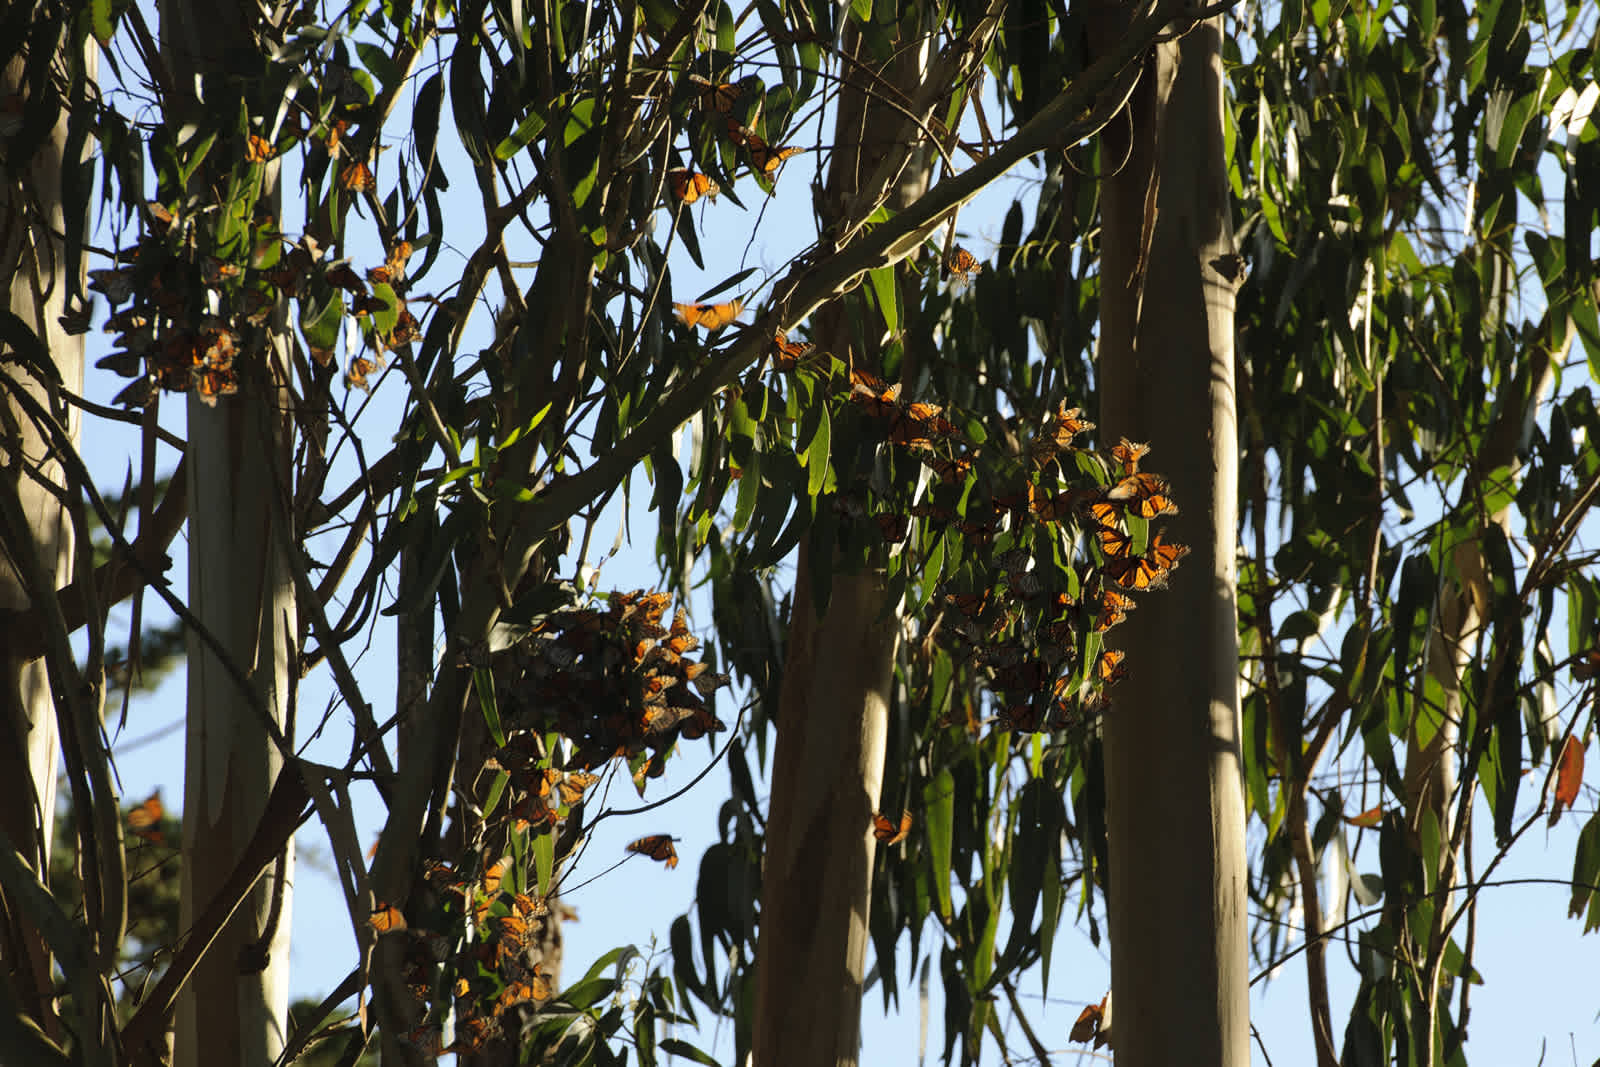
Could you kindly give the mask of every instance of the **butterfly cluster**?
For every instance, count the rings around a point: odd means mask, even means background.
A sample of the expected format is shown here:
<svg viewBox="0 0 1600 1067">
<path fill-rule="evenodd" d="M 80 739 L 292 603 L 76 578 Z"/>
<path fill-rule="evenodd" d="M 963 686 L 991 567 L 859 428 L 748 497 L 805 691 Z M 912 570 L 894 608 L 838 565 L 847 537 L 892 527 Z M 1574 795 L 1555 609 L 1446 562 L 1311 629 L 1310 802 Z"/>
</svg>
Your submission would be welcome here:
<svg viewBox="0 0 1600 1067">
<path fill-rule="evenodd" d="M 1163 586 L 1188 550 L 1152 530 L 1151 521 L 1177 512 L 1166 479 L 1139 467 L 1149 447 L 1122 441 L 1104 457 L 1086 453 L 1075 440 L 1093 427 L 1079 409 L 1061 406 L 1022 448 L 1020 459 L 997 460 L 969 438 L 935 405 L 903 401 L 898 388 L 856 369 L 850 375 L 848 403 L 881 433 L 884 444 L 906 451 L 932 472 L 931 485 L 911 506 L 870 514 L 882 539 L 894 546 L 910 539 L 916 520 L 926 538 L 939 539 L 944 575 L 931 597 L 940 621 L 931 628 L 984 681 L 1000 709 L 995 722 L 1002 729 L 1028 732 L 1082 727 L 1103 709 L 1102 691 L 1125 675 L 1124 653 L 1103 648 L 1103 635 L 1134 609 L 1134 593 Z M 869 509 L 854 497 L 842 493 L 835 506 L 846 519 L 866 519 Z M 1078 475 L 1076 484 L 1063 488 L 1058 477 Z M 1084 470 L 1100 471 L 1095 481 L 1084 485 Z"/>
<path fill-rule="evenodd" d="M 551 902 L 524 891 L 528 876 L 506 855 L 470 877 L 440 859 L 423 862 L 424 891 L 413 895 L 412 909 L 429 921 L 409 924 L 398 907 L 379 901 L 368 922 L 378 934 L 405 937 L 402 977 L 425 1021 L 434 1016 L 429 1005 L 450 1006 L 455 1012 L 455 1039 L 446 1045 L 441 1026 L 427 1020 L 407 1034 L 406 1041 L 432 1055 L 481 1051 L 499 1036 L 520 1033 L 522 1023 L 555 993 L 543 971 L 542 948 L 552 940 L 550 925 L 556 918 Z"/>
<path fill-rule="evenodd" d="M 113 401 L 125 407 L 147 407 L 160 392 L 192 392 L 209 406 L 241 389 L 241 369 L 258 366 L 264 381 L 269 320 L 284 299 L 299 299 L 303 308 L 348 310 L 362 326 L 369 348 L 351 359 L 346 384 L 365 389 L 369 374 L 382 366 L 382 352 L 415 341 L 420 326 L 397 292 L 412 248 L 404 241 L 395 242 L 384 265 L 367 272 L 365 280 L 346 263 L 324 263 L 318 243 L 308 236 L 289 246 L 270 215 L 258 213 L 240 237 L 240 251 L 226 259 L 202 250 L 202 228 L 197 216 L 176 214 L 159 203 L 147 203 L 145 233 L 135 246 L 116 252 L 114 267 L 89 271 L 89 288 L 105 296 L 113 308 L 104 329 L 115 336 L 114 351 L 96 364 L 132 381 Z M 311 345 L 310 355 L 325 366 L 334 353 Z"/>
<path fill-rule="evenodd" d="M 523 639 L 502 655 L 505 669 L 496 670 L 499 702 L 508 725 L 540 733 L 556 729 L 575 746 L 568 767 L 592 771 L 614 758 L 637 760 L 647 750 L 664 754 L 681 737 L 691 741 L 725 728 L 707 701 L 730 680 L 691 655 L 701 647 L 681 609 L 663 626 L 669 596 L 661 593 L 611 593 L 608 606 L 566 609 L 544 616 Z M 650 772 L 659 774 L 659 762 L 651 761 Z"/>
</svg>

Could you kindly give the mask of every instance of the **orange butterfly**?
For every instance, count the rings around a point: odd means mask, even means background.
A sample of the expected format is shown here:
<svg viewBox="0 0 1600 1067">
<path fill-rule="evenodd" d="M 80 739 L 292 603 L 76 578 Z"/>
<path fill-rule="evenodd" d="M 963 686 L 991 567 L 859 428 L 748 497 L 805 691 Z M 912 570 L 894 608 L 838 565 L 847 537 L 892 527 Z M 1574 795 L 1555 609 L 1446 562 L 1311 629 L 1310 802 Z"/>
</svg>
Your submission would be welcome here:
<svg viewBox="0 0 1600 1067">
<path fill-rule="evenodd" d="M 159 825 L 164 812 L 159 788 L 152 795 L 139 805 L 130 810 L 127 815 L 127 824 L 135 835 L 156 844 L 162 844 L 163 838 Z"/>
<path fill-rule="evenodd" d="M 1064 402 L 1054 417 L 1054 424 L 1050 430 L 1057 448 L 1070 448 L 1076 436 L 1095 428 L 1095 424 L 1082 418 L 1082 410 L 1078 408 L 1066 408 Z"/>
<path fill-rule="evenodd" d="M 799 361 L 815 347 L 809 343 L 789 341 L 783 333 L 775 333 L 774 341 L 778 354 L 775 364 L 779 370 L 787 371 L 792 370 L 797 366 Z"/>
<path fill-rule="evenodd" d="M 1130 476 L 1139 473 L 1139 465 L 1143 457 L 1149 453 L 1151 447 L 1146 443 L 1132 443 L 1126 437 L 1122 437 L 1117 445 L 1111 449 L 1111 458 L 1121 465 Z"/>
<path fill-rule="evenodd" d="M 719 185 L 708 176 L 682 167 L 667 171 L 668 186 L 673 197 L 686 204 L 691 204 L 697 201 L 702 195 L 714 201 L 720 191 Z"/>
<path fill-rule="evenodd" d="M 890 818 L 875 811 L 872 816 L 874 838 L 888 846 L 897 845 L 905 839 L 909 832 L 913 823 L 913 817 L 909 810 L 904 810 L 898 825 Z"/>
<path fill-rule="evenodd" d="M 1164 477 L 1148 472 L 1141 472 L 1125 477 L 1105 493 L 1105 500 L 1122 504 L 1142 518 L 1152 519 L 1162 515 L 1176 514 L 1178 510 L 1170 495 L 1170 486 Z"/>
<path fill-rule="evenodd" d="M 1163 573 L 1172 570 L 1189 552 L 1188 546 L 1164 541 L 1162 534 L 1158 532 L 1152 539 L 1146 555 Z"/>
<path fill-rule="evenodd" d="M 982 264 L 967 250 L 958 245 L 952 248 L 945 259 L 945 265 L 949 274 L 964 282 L 969 281 L 972 276 L 982 271 Z"/>
<path fill-rule="evenodd" d="M 673 844 L 674 839 L 670 835 L 658 834 L 644 837 L 634 841 L 626 846 L 626 851 L 644 855 L 653 860 L 664 863 L 669 869 L 677 867 L 678 857 Z"/>
<path fill-rule="evenodd" d="M 1122 649 L 1103 650 L 1096 665 L 1096 672 L 1101 681 L 1108 685 L 1119 681 L 1126 676 L 1126 667 L 1123 662 L 1126 654 Z"/>
<path fill-rule="evenodd" d="M 1124 621 L 1128 612 L 1137 605 L 1133 598 L 1111 589 L 1104 589 L 1100 595 L 1100 612 L 1095 625 L 1096 632 L 1103 632 Z"/>
<path fill-rule="evenodd" d="M 686 79 L 696 87 L 698 107 L 706 111 L 714 111 L 726 115 L 731 113 L 741 94 L 739 87 L 731 83 L 715 83 L 699 75 L 689 74 Z"/>
<path fill-rule="evenodd" d="M 742 299 L 716 304 L 693 304 L 673 303 L 674 311 L 681 321 L 691 328 L 702 327 L 708 330 L 717 330 L 735 321 L 742 312 L 744 305 Z"/>
<path fill-rule="evenodd" d="M 352 192 L 364 192 L 373 189 L 376 184 L 373 174 L 363 163 L 357 162 L 350 164 L 341 170 L 338 177 L 339 187 Z"/>
<path fill-rule="evenodd" d="M 378 356 L 369 357 L 364 355 L 358 355 L 351 360 L 345 376 L 347 388 L 354 388 L 370 392 L 369 376 L 384 367 L 384 361 Z"/>
<path fill-rule="evenodd" d="M 942 407 L 914 401 L 890 424 L 889 440 L 893 443 L 911 447 L 931 447 L 935 438 L 948 438 L 957 436 L 959 432 L 954 424 L 942 417 Z"/>
<path fill-rule="evenodd" d="M 1102 551 L 1107 557 L 1115 559 L 1125 557 L 1131 554 L 1132 544 L 1131 538 L 1115 526 L 1101 526 L 1096 531 L 1096 537 Z"/>
<path fill-rule="evenodd" d="M 1111 580 L 1125 588 L 1140 590 L 1164 586 L 1169 573 L 1188 552 L 1187 546 L 1164 542 L 1159 533 L 1153 539 L 1144 557 L 1115 558 L 1107 562 L 1105 572 Z"/>
<path fill-rule="evenodd" d="M 380 901 L 372 910 L 368 923 L 380 934 L 384 934 L 406 930 L 407 926 L 403 913 L 397 907 Z"/>
<path fill-rule="evenodd" d="M 803 147 L 789 146 L 773 147 L 751 129 L 729 120 L 729 135 L 734 142 L 746 148 L 749 153 L 757 171 L 770 178 L 786 159 L 806 151 Z"/>
<path fill-rule="evenodd" d="M 506 856 L 485 870 L 483 876 L 483 891 L 490 896 L 494 896 L 500 892 L 505 876 L 509 873 L 512 861 L 511 857 Z"/>
</svg>

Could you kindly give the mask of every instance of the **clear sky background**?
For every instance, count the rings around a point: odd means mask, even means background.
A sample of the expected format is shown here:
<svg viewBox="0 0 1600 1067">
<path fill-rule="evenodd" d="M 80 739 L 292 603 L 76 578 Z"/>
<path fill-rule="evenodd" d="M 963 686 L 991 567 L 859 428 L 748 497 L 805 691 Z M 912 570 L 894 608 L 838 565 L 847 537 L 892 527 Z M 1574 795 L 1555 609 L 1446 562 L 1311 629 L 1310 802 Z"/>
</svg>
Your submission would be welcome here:
<svg viewBox="0 0 1600 1067">
<path fill-rule="evenodd" d="M 1581 922 L 1565 919 L 1568 891 L 1563 884 L 1518 884 L 1487 889 L 1482 899 L 1475 964 L 1487 983 L 1473 991 L 1469 1051 L 1475 1065 L 1586 1064 L 1600 1060 L 1599 937 L 1580 938 Z M 727 774 L 718 767 L 688 794 L 643 817 L 605 820 L 595 830 L 565 897 L 579 917 L 566 925 L 565 980 L 574 981 L 599 955 L 630 942 L 670 971 L 665 941 L 669 922 L 692 907 L 699 856 L 715 839 L 716 810 L 729 794 Z M 747 212 L 724 201 L 693 206 L 709 270 L 700 272 L 676 244 L 672 259 L 674 300 L 689 301 L 722 279 L 752 265 L 775 277 L 814 237 L 809 183 L 820 178 L 826 151 L 790 159 L 770 201 L 748 177 L 737 186 Z M 355 943 L 320 824 L 314 820 L 301 832 L 293 912 L 293 996 L 319 999 L 350 970 Z M 135 699 L 125 733 L 113 737 L 124 797 L 136 800 L 161 787 L 169 809 L 181 807 L 184 679 L 180 668 L 153 694 Z M 1106 945 L 1092 946 L 1084 923 L 1073 928 L 1068 907 L 1045 1000 L 1036 979 L 1020 991 L 1031 1021 L 1059 1065 L 1106 1059 L 1066 1041 L 1067 1031 L 1085 1003 L 1098 1001 L 1110 984 Z M 1262 1039 L 1253 1054 L 1257 1064 L 1292 1065 L 1313 1062 L 1302 961 L 1298 957 L 1253 988 L 1253 1021 Z M 922 1013 L 904 957 L 899 1011 L 885 1016 L 880 989 L 868 990 L 861 1063 L 882 1066 L 916 1063 Z M 1577 831 L 1595 803 L 1591 788 L 1552 831 L 1541 826 L 1519 842 L 1498 875 L 1505 880 L 1568 878 Z M 962 213 L 963 245 L 983 260 L 991 255 L 1005 211 L 1016 197 L 1031 219 L 1039 170 L 1026 164 Z M 602 588 L 659 587 L 653 555 L 655 523 L 641 475 L 621 551 L 605 565 Z M 306 747 L 308 758 L 339 764 L 349 750 L 349 713 L 337 703 L 325 671 L 317 671 L 302 686 L 299 738 L 305 744 L 321 709 L 328 708 L 325 730 Z M 452 279 L 481 234 L 481 209 L 468 181 L 457 181 L 446 203 L 446 254 L 419 289 L 432 293 Z M 137 429 L 86 417 L 83 448 L 102 484 L 120 484 L 130 463 L 137 469 Z M 380 381 L 369 406 L 360 392 L 348 395 L 348 407 L 369 458 L 386 452 L 404 394 L 404 381 Z M 379 713 L 393 703 L 394 639 L 389 620 L 379 617 L 353 667 Z M 685 743 L 664 779 L 652 784 L 647 799 L 660 799 L 688 782 L 725 740 Z M 675 871 L 623 853 L 628 840 L 653 832 L 672 832 L 684 861 Z M 1357 983 L 1340 944 L 1329 955 L 1334 1025 L 1340 1033 Z M 364 845 L 374 841 L 385 812 L 371 790 L 354 796 Z M 682 1035 L 727 1062 L 733 1057 L 730 1024 Z M 944 1039 L 937 973 L 928 1016 L 928 1060 L 937 1060 Z M 615 502 L 594 535 L 594 552 L 605 552 L 617 535 L 623 510 Z M 92 370 L 86 388 L 89 399 L 108 404 L 123 382 Z M 355 265 L 372 266 L 383 259 L 366 224 L 353 217 L 351 230 L 369 243 Z M 624 808 L 638 802 L 625 772 L 611 781 L 611 801 Z M 170 397 L 163 402 L 163 422 L 183 434 L 182 403 Z M 1479 869 L 1494 847 L 1483 816 L 1474 843 Z M 704 593 L 691 604 L 695 628 L 705 635 L 711 614 Z M 537 260 L 538 246 L 511 235 L 511 260 Z M 381 190 L 391 188 L 397 152 L 390 152 L 376 169 Z M 169 574 L 182 595 L 186 566 L 181 539 Z M 328 485 L 338 488 L 354 475 L 348 448 Z M 1540 768 L 1521 793 L 1529 811 L 1544 782 Z M 125 604 L 113 614 L 112 641 L 125 634 L 130 611 Z M 790 143 L 817 147 L 815 121 L 790 138 Z M 104 334 L 91 334 L 90 364 L 109 349 Z M 1376 856 L 1371 849 L 1355 857 L 1356 871 L 1376 871 Z M 718 713 L 730 723 L 736 702 L 721 693 Z M 170 471 L 177 456 L 163 445 L 159 466 Z M 480 309 L 476 323 L 480 345 L 490 316 Z M 324 558 L 332 548 L 313 540 L 310 551 Z M 448 163 L 452 176 L 465 173 L 459 155 Z M 1019 1030 L 1010 1027 L 1014 1049 L 1026 1050 Z M 656 216 L 659 233 L 670 223 L 665 207 Z M 1161 611 L 1159 596 L 1148 598 L 1142 610 Z M 154 598 L 146 598 L 147 613 L 161 615 Z M 985 1060 L 999 1062 L 991 1040 Z"/>
</svg>

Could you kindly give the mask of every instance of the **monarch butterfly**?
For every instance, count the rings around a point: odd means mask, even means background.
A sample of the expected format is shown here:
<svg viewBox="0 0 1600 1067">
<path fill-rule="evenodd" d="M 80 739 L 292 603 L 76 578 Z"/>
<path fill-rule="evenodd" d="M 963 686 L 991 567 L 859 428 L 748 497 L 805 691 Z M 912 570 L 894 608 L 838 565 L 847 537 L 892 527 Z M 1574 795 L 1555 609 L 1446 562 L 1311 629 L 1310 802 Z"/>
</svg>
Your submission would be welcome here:
<svg viewBox="0 0 1600 1067">
<path fill-rule="evenodd" d="M 549 915 L 549 908 L 547 902 L 543 899 L 533 897 L 526 894 L 516 894 L 512 900 L 519 914 L 526 918 L 538 918 Z"/>
<path fill-rule="evenodd" d="M 1052 494 L 1039 486 L 1030 482 L 1028 486 L 1028 498 L 1029 508 L 1035 517 L 1043 522 L 1055 522 L 1064 519 L 1070 514 L 1075 497 L 1070 491 Z"/>
<path fill-rule="evenodd" d="M 1147 552 L 1147 557 L 1163 572 L 1169 571 L 1177 566 L 1180 560 L 1189 553 L 1188 546 L 1164 541 L 1161 533 L 1157 532 L 1152 539 Z"/>
<path fill-rule="evenodd" d="M 514 981 L 507 984 L 497 999 L 493 1011 L 498 1015 L 519 1004 L 534 1003 L 549 999 L 553 994 L 549 980 L 535 972 L 528 981 Z"/>
<path fill-rule="evenodd" d="M 1070 1031 L 1068 1040 L 1081 1043 L 1093 1040 L 1095 1049 L 1107 1042 L 1107 1035 L 1101 1035 L 1100 1031 L 1105 1012 L 1106 998 L 1097 1004 L 1089 1004 L 1081 1012 Z"/>
<path fill-rule="evenodd" d="M 1055 445 L 1059 448 L 1070 448 L 1075 436 L 1096 428 L 1094 423 L 1082 418 L 1082 410 L 1078 408 L 1066 408 L 1064 403 L 1056 413 L 1051 431 Z"/>
<path fill-rule="evenodd" d="M 380 934 L 384 934 L 407 930 L 407 925 L 403 914 L 398 907 L 380 901 L 372 910 L 368 923 Z"/>
<path fill-rule="evenodd" d="M 1112 559 L 1107 562 L 1105 572 L 1115 583 L 1126 588 L 1141 590 L 1149 588 L 1159 588 L 1165 584 L 1168 574 L 1188 551 L 1187 547 L 1162 541 L 1159 532 L 1153 539 L 1144 557 L 1129 557 Z"/>
<path fill-rule="evenodd" d="M 1137 606 L 1133 598 L 1111 589 L 1102 590 L 1100 598 L 1100 612 L 1095 625 L 1096 632 L 1103 632 L 1125 620 L 1128 611 Z"/>
<path fill-rule="evenodd" d="M 696 87 L 697 105 L 701 110 L 714 111 L 725 115 L 731 113 L 741 94 L 739 86 L 729 83 L 715 83 L 699 75 L 689 74 L 686 79 Z"/>
<path fill-rule="evenodd" d="M 972 460 L 960 457 L 948 458 L 925 454 L 921 457 L 924 464 L 930 467 L 941 482 L 948 484 L 960 480 L 964 480 L 974 465 Z"/>
<path fill-rule="evenodd" d="M 483 891 L 490 896 L 494 896 L 500 892 L 505 876 L 510 870 L 512 860 L 510 856 L 506 856 L 484 870 L 483 879 Z"/>
<path fill-rule="evenodd" d="M 671 652 L 681 655 L 697 650 L 700 645 L 699 639 L 689 631 L 687 615 L 683 607 L 678 607 L 667 638 L 666 644 Z"/>
<path fill-rule="evenodd" d="M 757 171 L 766 176 L 771 177 L 786 159 L 805 151 L 803 147 L 793 146 L 773 147 L 751 129 L 729 120 L 729 135 L 734 142 L 746 148 Z"/>
<path fill-rule="evenodd" d="M 708 176 L 682 167 L 667 171 L 668 186 L 672 196 L 685 204 L 691 204 L 697 201 L 702 195 L 714 201 L 720 191 L 719 185 Z"/>
<path fill-rule="evenodd" d="M 968 282 L 972 276 L 982 271 L 982 264 L 967 250 L 958 245 L 952 247 L 945 259 L 945 266 L 949 274 L 955 277 L 962 282 Z"/>
<path fill-rule="evenodd" d="M 789 341 L 783 333 L 775 333 L 774 342 L 778 355 L 775 362 L 778 369 L 785 371 L 793 370 L 798 364 L 799 360 L 809 353 L 815 347 L 809 343 Z"/>
<path fill-rule="evenodd" d="M 1122 437 L 1117 445 L 1111 449 L 1111 456 L 1113 460 L 1122 465 L 1129 475 L 1139 474 L 1139 464 L 1143 457 L 1149 453 L 1151 447 L 1146 443 L 1132 443 L 1126 437 Z"/>
<path fill-rule="evenodd" d="M 853 386 L 850 400 L 862 406 L 870 417 L 889 417 L 897 411 L 900 388 L 899 383 L 879 390 L 875 387 L 882 384 L 881 380 L 876 380 L 876 385 L 870 385 L 860 381 Z"/>
<path fill-rule="evenodd" d="M 914 401 L 891 422 L 889 440 L 893 443 L 911 447 L 930 447 L 936 438 L 952 438 L 960 433 L 954 424 L 942 417 L 942 407 Z"/>
<path fill-rule="evenodd" d="M 996 724 L 1001 729 L 1009 731 L 1032 733 L 1040 731 L 1045 725 L 1045 716 L 1044 709 L 1030 702 L 1011 706 L 1003 709 L 997 717 Z"/>
<path fill-rule="evenodd" d="M 1152 519 L 1162 515 L 1176 514 L 1178 510 L 1170 495 L 1170 486 L 1164 477 L 1148 472 L 1141 472 L 1125 477 L 1105 493 L 1105 499 L 1122 504 L 1134 513 L 1145 519 Z"/>
<path fill-rule="evenodd" d="M 348 367 L 345 377 L 347 388 L 354 388 L 366 391 L 370 391 L 369 375 L 383 368 L 384 362 L 381 357 L 360 355 L 353 358 Z"/>
<path fill-rule="evenodd" d="M 674 839 L 670 835 L 658 834 L 637 839 L 626 846 L 626 851 L 644 855 L 653 860 L 664 863 L 670 870 L 678 865 L 678 857 L 673 844 Z"/>
<path fill-rule="evenodd" d="M 200 367 L 195 369 L 192 380 L 196 391 L 202 401 L 209 406 L 215 406 L 217 396 L 234 395 L 238 390 L 236 374 L 229 367 Z"/>
<path fill-rule="evenodd" d="M 587 772 L 575 771 L 567 774 L 559 781 L 558 790 L 563 804 L 570 805 L 580 802 L 588 788 L 600 780 L 598 776 Z"/>
<path fill-rule="evenodd" d="M 708 330 L 717 330 L 735 321 L 742 312 L 744 305 L 742 299 L 716 304 L 693 304 L 673 303 L 674 311 L 681 321 L 690 328 L 702 327 Z"/>
<path fill-rule="evenodd" d="M 876 811 L 872 816 L 874 838 L 888 846 L 893 846 L 902 842 L 907 836 L 913 824 L 913 817 L 909 810 L 903 810 L 898 825 L 890 818 Z"/>
<path fill-rule="evenodd" d="M 127 824 L 135 835 L 157 844 L 162 843 L 163 837 L 158 825 L 164 813 L 159 789 L 146 800 L 129 811 L 127 815 Z"/>
<path fill-rule="evenodd" d="M 372 172 L 363 163 L 355 162 L 343 168 L 339 173 L 338 180 L 340 187 L 350 192 L 365 192 L 375 188 L 376 183 Z"/>
<path fill-rule="evenodd" d="M 909 517 L 903 514 L 891 513 L 878 513 L 873 516 L 877 523 L 885 541 L 891 544 L 897 544 L 905 540 L 909 532 Z"/>
<path fill-rule="evenodd" d="M 1096 672 L 1101 681 L 1108 685 L 1119 681 L 1126 676 L 1126 667 L 1123 662 L 1126 654 L 1121 648 L 1103 651 L 1096 664 Z"/>
<path fill-rule="evenodd" d="M 1131 554 L 1132 544 L 1131 538 L 1119 529 L 1113 526 L 1101 526 L 1096 531 L 1096 537 L 1102 551 L 1107 557 L 1115 559 L 1125 557 Z"/>
</svg>

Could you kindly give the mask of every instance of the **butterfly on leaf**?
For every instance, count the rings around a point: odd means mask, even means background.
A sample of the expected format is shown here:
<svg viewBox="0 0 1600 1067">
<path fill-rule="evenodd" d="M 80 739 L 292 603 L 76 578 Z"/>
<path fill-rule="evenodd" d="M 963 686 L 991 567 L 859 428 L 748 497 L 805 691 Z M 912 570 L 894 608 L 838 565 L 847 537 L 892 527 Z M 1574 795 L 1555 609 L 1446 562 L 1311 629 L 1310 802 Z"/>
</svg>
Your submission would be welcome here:
<svg viewBox="0 0 1600 1067">
<path fill-rule="evenodd" d="M 667 172 L 668 189 L 675 199 L 686 204 L 692 204 L 704 196 L 714 201 L 720 191 L 719 185 L 707 175 L 684 168 L 676 168 Z"/>
<path fill-rule="evenodd" d="M 898 824 L 892 819 L 878 812 L 874 812 L 872 817 L 874 838 L 888 846 L 893 846 L 902 842 L 907 836 L 913 824 L 913 817 L 909 810 L 904 810 Z"/>
<path fill-rule="evenodd" d="M 676 316 L 685 324 L 691 328 L 700 327 L 710 330 L 719 329 L 735 321 L 742 312 L 744 305 L 742 299 L 716 304 L 695 304 L 673 303 Z"/>
<path fill-rule="evenodd" d="M 678 857 L 673 844 L 674 839 L 670 835 L 658 834 L 637 839 L 626 846 L 626 851 L 644 855 L 653 860 L 664 863 L 669 869 L 677 867 Z"/>
</svg>

